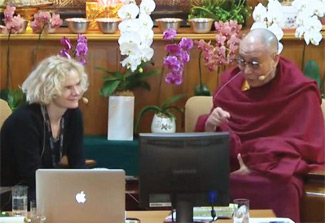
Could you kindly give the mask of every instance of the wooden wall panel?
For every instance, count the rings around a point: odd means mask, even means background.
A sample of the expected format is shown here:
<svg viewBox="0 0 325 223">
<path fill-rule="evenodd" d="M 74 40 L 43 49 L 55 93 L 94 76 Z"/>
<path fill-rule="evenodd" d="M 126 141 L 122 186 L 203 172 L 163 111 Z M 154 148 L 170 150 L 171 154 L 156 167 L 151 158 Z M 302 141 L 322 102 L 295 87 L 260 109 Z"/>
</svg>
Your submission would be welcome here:
<svg viewBox="0 0 325 223">
<path fill-rule="evenodd" d="M 84 114 L 85 134 L 106 134 L 107 126 L 108 100 L 99 95 L 99 90 L 102 85 L 102 81 L 103 73 L 95 69 L 96 66 L 105 67 L 110 70 L 117 70 L 121 69 L 120 60 L 121 60 L 117 41 L 118 35 L 105 35 L 97 33 L 87 34 L 89 45 L 89 51 L 86 69 L 89 76 L 90 85 L 88 90 L 85 95 L 89 100 L 88 105 L 81 103 L 81 108 Z M 12 85 L 17 88 L 32 70 L 33 66 L 33 59 L 32 55 L 36 45 L 38 36 L 35 34 L 22 34 L 12 37 L 11 46 Z M 198 49 L 191 50 L 191 59 L 190 63 L 186 65 L 184 73 L 184 83 L 179 86 L 170 85 L 164 82 L 162 83 L 161 94 L 161 101 L 174 95 L 183 93 L 187 96 L 177 104 L 183 107 L 187 98 L 193 96 L 195 85 L 199 83 L 198 70 Z M 149 92 L 142 89 L 138 89 L 134 91 L 135 97 L 135 119 L 143 106 L 156 104 L 156 101 L 160 76 L 155 76 L 149 80 L 152 90 Z M 60 43 L 60 39 L 63 35 L 67 36 L 75 41 L 76 35 L 70 34 L 64 29 L 61 34 L 52 34 L 42 37 L 41 44 L 38 54 L 38 61 L 48 56 L 58 53 L 61 48 Z M 292 60 L 300 67 L 301 62 L 302 50 L 304 43 L 302 40 L 298 40 L 291 34 L 287 34 L 283 40 L 284 48 L 283 55 Z M 325 47 L 324 38 L 325 34 L 323 34 L 323 39 L 319 46 L 308 46 L 306 50 L 306 58 L 315 59 L 320 66 L 322 74 L 324 73 L 325 65 L 324 59 L 325 55 Z M 6 35 L 0 35 L 0 89 L 5 88 L 7 42 Z M 162 41 L 161 34 L 156 34 L 153 46 L 155 53 L 152 61 L 155 63 L 154 69 L 161 69 L 163 58 L 166 54 L 164 48 L 166 42 Z M 217 84 L 217 72 L 210 72 L 202 66 L 203 78 L 203 82 L 214 90 Z M 143 119 L 139 128 L 140 132 L 149 132 L 152 116 L 152 114 L 148 114 Z M 197 34 L 190 34 L 184 31 L 184 34 L 179 34 L 179 37 L 184 36 L 190 37 L 196 39 L 204 38 L 214 40 L 214 34 L 201 35 Z M 183 127 L 180 121 L 181 117 L 178 114 L 178 131 L 183 131 Z"/>
</svg>

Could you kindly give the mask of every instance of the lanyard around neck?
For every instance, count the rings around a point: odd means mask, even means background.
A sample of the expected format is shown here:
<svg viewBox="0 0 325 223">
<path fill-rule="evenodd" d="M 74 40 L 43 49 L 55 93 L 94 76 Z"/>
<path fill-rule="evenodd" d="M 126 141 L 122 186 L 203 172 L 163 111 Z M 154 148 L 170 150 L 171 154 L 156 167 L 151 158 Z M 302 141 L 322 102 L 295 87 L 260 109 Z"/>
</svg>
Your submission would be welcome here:
<svg viewBox="0 0 325 223">
<path fill-rule="evenodd" d="M 45 123 L 47 127 L 47 131 L 49 136 L 49 142 L 51 150 L 52 155 L 52 159 L 53 167 L 56 167 L 62 158 L 63 156 L 63 150 L 64 126 L 64 119 L 63 115 L 60 121 L 60 126 L 59 145 L 59 161 L 56 161 L 55 156 L 55 140 L 53 136 L 52 131 L 51 124 L 47 109 L 45 105 L 41 105 L 41 109 L 44 120 Z"/>
</svg>

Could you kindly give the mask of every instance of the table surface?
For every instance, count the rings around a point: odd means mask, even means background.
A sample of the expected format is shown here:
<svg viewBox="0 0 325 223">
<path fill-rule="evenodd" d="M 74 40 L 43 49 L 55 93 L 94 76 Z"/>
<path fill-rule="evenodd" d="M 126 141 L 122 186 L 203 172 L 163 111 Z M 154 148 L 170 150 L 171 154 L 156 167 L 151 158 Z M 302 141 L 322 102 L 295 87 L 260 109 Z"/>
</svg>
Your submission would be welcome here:
<svg viewBox="0 0 325 223">
<path fill-rule="evenodd" d="M 141 223 L 163 223 L 165 218 L 170 214 L 170 211 L 127 211 L 126 215 L 130 218 L 137 218 L 141 220 Z M 250 210 L 250 217 L 257 217 L 255 218 L 264 217 L 275 217 L 274 211 L 270 210 Z M 231 223 L 234 221 L 231 219 L 220 219 L 214 222 L 218 223 Z"/>
</svg>

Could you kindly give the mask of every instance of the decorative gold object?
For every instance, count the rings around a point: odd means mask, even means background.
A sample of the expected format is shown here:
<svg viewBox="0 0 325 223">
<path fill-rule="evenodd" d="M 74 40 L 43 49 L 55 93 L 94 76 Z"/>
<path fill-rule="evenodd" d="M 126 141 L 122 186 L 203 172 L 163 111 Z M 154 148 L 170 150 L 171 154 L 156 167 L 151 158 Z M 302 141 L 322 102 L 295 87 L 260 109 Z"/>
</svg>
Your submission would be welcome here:
<svg viewBox="0 0 325 223">
<path fill-rule="evenodd" d="M 55 8 L 67 8 L 71 9 L 76 8 L 84 8 L 85 6 L 85 4 L 86 0 L 48 0 L 52 2 Z"/>
<path fill-rule="evenodd" d="M 86 4 L 86 18 L 90 20 L 90 23 L 89 30 L 98 30 L 98 27 L 96 23 L 96 19 L 99 18 L 118 18 L 118 10 L 122 7 L 123 3 L 111 6 L 104 6 L 100 5 L 97 1 L 87 1 Z"/>
<path fill-rule="evenodd" d="M 107 18 L 109 15 L 108 11 L 108 7 L 103 7 L 98 4 L 97 1 L 87 1 L 86 4 L 86 18 L 90 20 L 89 30 L 98 30 L 98 27 L 95 20 L 97 18 Z"/>
</svg>

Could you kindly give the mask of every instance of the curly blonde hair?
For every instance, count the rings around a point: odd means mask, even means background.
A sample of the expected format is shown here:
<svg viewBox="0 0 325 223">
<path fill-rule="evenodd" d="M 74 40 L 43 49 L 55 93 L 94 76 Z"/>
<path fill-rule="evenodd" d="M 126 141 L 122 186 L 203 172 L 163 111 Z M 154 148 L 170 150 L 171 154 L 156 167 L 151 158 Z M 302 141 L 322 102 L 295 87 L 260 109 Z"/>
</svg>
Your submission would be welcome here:
<svg viewBox="0 0 325 223">
<path fill-rule="evenodd" d="M 73 70 L 77 72 L 80 76 L 80 89 L 81 95 L 87 90 L 88 86 L 88 77 L 82 64 L 73 59 L 65 58 L 57 55 L 49 57 L 43 60 L 37 67 L 27 78 L 22 85 L 22 89 L 26 96 L 27 101 L 30 103 L 50 104 L 55 98 L 61 96 L 63 89 L 63 84 L 67 75 Z"/>
</svg>

